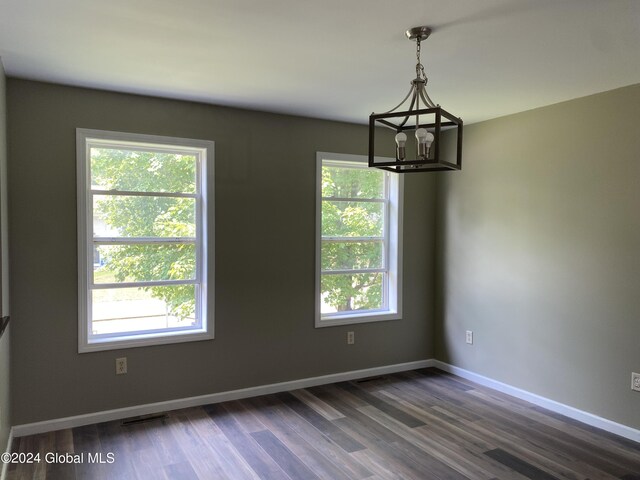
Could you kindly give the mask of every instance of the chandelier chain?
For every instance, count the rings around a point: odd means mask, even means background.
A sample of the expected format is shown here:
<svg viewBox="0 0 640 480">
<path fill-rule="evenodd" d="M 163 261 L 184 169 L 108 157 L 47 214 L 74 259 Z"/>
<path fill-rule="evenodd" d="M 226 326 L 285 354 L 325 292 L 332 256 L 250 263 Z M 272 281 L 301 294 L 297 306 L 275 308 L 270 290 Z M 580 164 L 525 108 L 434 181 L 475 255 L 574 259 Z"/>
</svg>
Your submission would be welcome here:
<svg viewBox="0 0 640 480">
<path fill-rule="evenodd" d="M 416 74 L 417 78 L 424 80 L 426 85 L 427 79 L 423 64 L 421 62 L 421 40 L 419 36 L 416 40 L 417 44 L 416 55 L 417 60 L 416 69 Z"/>
</svg>

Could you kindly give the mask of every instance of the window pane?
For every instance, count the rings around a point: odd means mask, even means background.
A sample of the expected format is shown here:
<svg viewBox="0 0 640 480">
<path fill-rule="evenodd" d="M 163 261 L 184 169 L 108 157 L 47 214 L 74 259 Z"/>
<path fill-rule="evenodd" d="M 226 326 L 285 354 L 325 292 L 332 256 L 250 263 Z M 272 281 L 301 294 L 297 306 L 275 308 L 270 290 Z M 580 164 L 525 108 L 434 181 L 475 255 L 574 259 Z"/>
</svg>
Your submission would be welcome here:
<svg viewBox="0 0 640 480">
<path fill-rule="evenodd" d="M 322 236 L 359 237 L 379 237 L 383 236 L 384 219 L 384 204 L 376 202 L 358 202 L 330 201 L 326 200 L 322 202 Z"/>
<path fill-rule="evenodd" d="M 129 196 L 94 195 L 93 209 L 94 223 L 93 221 L 94 236 L 119 237 L 195 237 L 196 232 L 195 213 L 195 198 L 185 198 Z"/>
<path fill-rule="evenodd" d="M 384 194 L 384 172 L 370 169 L 360 168 L 349 168 L 326 166 L 322 166 L 322 197 L 329 197 L 352 198 L 383 198 Z"/>
<path fill-rule="evenodd" d="M 359 242 L 350 242 L 322 241 L 322 270 L 364 269 L 365 268 L 383 268 L 383 241 Z"/>
<path fill-rule="evenodd" d="M 91 148 L 90 152 L 92 188 L 97 189 L 128 191 L 172 192 L 191 193 L 196 193 L 196 157 L 192 155 L 185 155 L 173 153 L 167 153 L 123 150 L 106 148 Z"/>
<path fill-rule="evenodd" d="M 196 250 L 194 244 L 136 244 L 132 245 L 99 245 L 94 248 L 94 284 L 139 281 L 178 280 L 195 279 L 196 271 Z"/>
<path fill-rule="evenodd" d="M 183 327 L 188 328 L 195 325 L 195 285 L 170 286 L 141 288 L 130 288 L 96 289 L 92 291 L 92 331 L 94 335 L 99 334 L 175 328 Z"/>
<path fill-rule="evenodd" d="M 385 275 L 382 273 L 374 273 L 372 274 L 350 274 L 322 275 L 321 280 L 321 313 L 326 313 L 345 312 L 363 310 L 372 310 L 381 309 L 384 303 L 383 296 L 383 279 Z"/>
</svg>

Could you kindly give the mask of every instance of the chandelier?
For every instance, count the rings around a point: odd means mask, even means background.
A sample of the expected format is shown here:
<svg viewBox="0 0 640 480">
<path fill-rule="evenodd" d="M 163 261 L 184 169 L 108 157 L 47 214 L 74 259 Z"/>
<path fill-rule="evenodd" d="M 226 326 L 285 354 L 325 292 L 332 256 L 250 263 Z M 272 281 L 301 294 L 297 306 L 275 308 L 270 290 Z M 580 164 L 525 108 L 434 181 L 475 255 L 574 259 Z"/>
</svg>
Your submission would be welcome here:
<svg viewBox="0 0 640 480">
<path fill-rule="evenodd" d="M 393 109 L 380 114 L 372 113 L 369 120 L 369 166 L 400 173 L 453 170 L 461 170 L 461 157 L 463 121 L 440 107 L 433 102 L 426 91 L 427 79 L 420 57 L 422 41 L 428 38 L 432 30 L 424 25 L 406 30 L 406 37 L 416 41 L 416 78 L 412 80 L 410 90 L 404 99 Z M 376 131 L 380 126 L 395 131 L 396 152 L 395 161 L 377 156 L 375 152 L 376 146 L 383 150 L 385 144 L 376 139 Z M 441 158 L 443 133 L 449 130 L 456 130 L 452 143 L 456 148 L 454 164 Z M 385 135 L 383 140 L 387 145 L 391 141 L 390 136 Z M 415 141 L 408 141 L 408 134 L 415 136 Z M 406 103 L 409 109 L 404 110 Z"/>
</svg>

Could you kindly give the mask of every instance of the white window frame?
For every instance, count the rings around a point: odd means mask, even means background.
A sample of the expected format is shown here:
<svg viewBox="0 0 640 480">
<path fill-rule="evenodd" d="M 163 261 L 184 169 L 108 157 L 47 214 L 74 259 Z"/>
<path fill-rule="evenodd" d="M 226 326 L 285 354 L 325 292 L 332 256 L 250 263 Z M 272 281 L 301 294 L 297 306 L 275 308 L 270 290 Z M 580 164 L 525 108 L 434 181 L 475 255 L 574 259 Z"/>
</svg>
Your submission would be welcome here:
<svg viewBox="0 0 640 480">
<path fill-rule="evenodd" d="M 384 271 L 386 279 L 384 286 L 384 304 L 382 309 L 361 311 L 339 312 L 321 314 L 321 279 L 322 275 L 321 264 L 322 230 L 322 165 L 332 166 L 368 169 L 368 157 L 361 155 L 354 155 L 324 152 L 317 152 L 316 157 L 316 281 L 315 304 L 315 328 L 402 319 L 402 242 L 403 200 L 404 176 L 384 171 L 386 186 L 384 238 L 385 254 Z M 380 158 L 375 159 L 381 161 L 391 161 L 394 159 Z"/>
<path fill-rule="evenodd" d="M 77 179 L 78 275 L 78 348 L 80 353 L 163 344 L 214 339 L 214 298 L 213 274 L 206 269 L 213 266 L 214 238 L 207 238 L 207 232 L 213 232 L 213 209 L 208 206 L 208 198 L 213 198 L 214 142 L 210 141 L 77 128 L 76 133 Z M 195 194 L 175 194 L 195 198 L 196 208 L 196 278 L 192 283 L 196 285 L 196 325 L 191 328 L 168 329 L 93 335 L 91 328 L 93 276 L 93 206 L 92 195 L 97 194 L 122 194 L 131 192 L 118 192 L 114 190 L 91 190 L 90 151 L 91 147 L 128 148 L 194 155 L 198 163 Z M 178 281 L 162 281 L 158 282 L 130 282 L 125 285 L 132 287 L 145 285 L 185 283 Z M 158 192 L 134 192 L 140 196 L 158 196 Z M 173 196 L 175 195 L 160 192 L 160 196 Z M 112 240 L 117 243 L 117 239 L 100 239 L 104 241 Z"/>
</svg>

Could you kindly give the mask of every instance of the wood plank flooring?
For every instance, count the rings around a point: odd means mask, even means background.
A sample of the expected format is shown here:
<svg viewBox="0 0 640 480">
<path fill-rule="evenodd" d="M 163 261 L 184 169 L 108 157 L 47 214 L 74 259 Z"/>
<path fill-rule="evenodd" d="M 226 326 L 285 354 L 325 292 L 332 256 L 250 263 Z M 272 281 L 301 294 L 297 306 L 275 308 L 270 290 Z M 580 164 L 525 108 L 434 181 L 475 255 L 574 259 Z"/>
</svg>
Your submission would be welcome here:
<svg viewBox="0 0 640 480">
<path fill-rule="evenodd" d="M 206 479 L 273 479 L 294 480 L 328 479 L 493 480 L 498 479 L 533 480 L 640 480 L 640 444 L 591 427 L 436 369 L 424 369 L 359 381 L 342 383 L 170 412 L 163 419 L 123 426 L 120 420 L 14 439 L 13 452 L 40 453 L 42 462 L 33 464 L 10 464 L 7 480 L 30 479 L 119 479 Z M 44 458 L 48 451 L 81 456 L 82 463 L 47 463 Z M 100 453 L 104 463 L 96 463 L 95 455 Z M 109 463 L 108 453 L 113 454 L 113 463 Z"/>
</svg>

